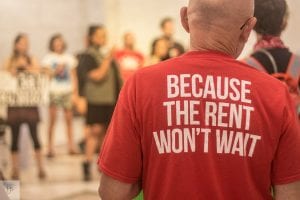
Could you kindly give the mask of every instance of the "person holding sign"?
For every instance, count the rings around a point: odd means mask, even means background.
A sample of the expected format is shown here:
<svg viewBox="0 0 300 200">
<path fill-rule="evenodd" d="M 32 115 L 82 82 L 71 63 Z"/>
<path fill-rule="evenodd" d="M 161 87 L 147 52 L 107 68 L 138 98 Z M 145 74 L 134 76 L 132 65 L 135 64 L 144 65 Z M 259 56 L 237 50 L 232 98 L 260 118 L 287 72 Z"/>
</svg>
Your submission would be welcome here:
<svg viewBox="0 0 300 200">
<path fill-rule="evenodd" d="M 102 199 L 132 199 L 143 189 L 144 199 L 157 199 L 244 200 L 273 199 L 271 189 L 273 189 L 276 200 L 300 200 L 300 129 L 288 90 L 281 82 L 237 60 L 257 20 L 254 16 L 254 0 L 190 0 L 188 6 L 181 9 L 181 23 L 190 36 L 190 51 L 181 56 L 140 70 L 127 81 L 122 90 L 98 160 L 99 168 L 102 172 L 99 190 L 99 194 Z"/>
<path fill-rule="evenodd" d="M 37 61 L 32 57 L 28 53 L 28 47 L 29 43 L 27 35 L 23 34 L 19 34 L 16 38 L 14 42 L 14 47 L 13 52 L 11 56 L 7 61 L 5 65 L 5 69 L 17 78 L 18 86 L 16 86 L 20 88 L 17 92 L 17 96 L 18 100 L 13 102 L 9 102 L 7 114 L 7 122 L 11 129 L 12 138 L 11 142 L 12 162 L 12 179 L 19 179 L 19 153 L 18 155 L 19 146 L 20 128 L 23 123 L 27 124 L 31 135 L 34 147 L 37 164 L 38 172 L 38 176 L 41 180 L 45 178 L 45 173 L 42 161 L 41 145 L 40 141 L 38 137 L 38 124 L 40 120 L 38 109 L 38 105 L 35 105 L 35 102 L 31 102 L 33 96 L 29 95 L 38 87 L 36 84 L 36 78 L 40 70 Z M 25 97 L 20 99 L 20 96 Z M 27 97 L 27 99 L 23 98 Z"/>
</svg>

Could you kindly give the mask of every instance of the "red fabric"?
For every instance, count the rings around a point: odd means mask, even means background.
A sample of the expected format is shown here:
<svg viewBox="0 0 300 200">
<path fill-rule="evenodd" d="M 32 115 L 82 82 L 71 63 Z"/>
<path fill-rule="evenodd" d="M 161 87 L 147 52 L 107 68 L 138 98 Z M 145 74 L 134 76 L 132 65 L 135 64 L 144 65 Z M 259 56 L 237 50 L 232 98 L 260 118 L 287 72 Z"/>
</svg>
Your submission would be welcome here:
<svg viewBox="0 0 300 200">
<path fill-rule="evenodd" d="M 129 77 L 133 75 L 133 73 L 141 67 L 143 66 L 144 62 L 144 58 L 142 54 L 136 51 L 128 50 L 124 49 L 126 50 L 121 50 L 117 51 L 115 55 L 115 59 L 116 59 L 120 68 L 121 78 L 122 76 L 123 81 L 126 81 Z"/>
<path fill-rule="evenodd" d="M 260 40 L 255 44 L 254 49 L 255 51 L 264 48 L 262 49 L 275 48 L 287 48 L 284 44 L 282 40 L 281 41 L 280 37 L 270 36 L 263 36 L 261 40 Z"/>
<path fill-rule="evenodd" d="M 300 130 L 288 91 L 281 82 L 271 77 L 225 55 L 217 53 L 209 53 L 191 52 L 181 56 L 138 71 L 132 78 L 127 81 L 121 93 L 99 157 L 98 164 L 102 172 L 122 182 L 129 183 L 141 182 L 145 199 L 158 200 L 163 199 L 170 200 L 183 199 L 212 200 L 272 200 L 270 190 L 271 184 L 284 184 L 300 180 Z M 176 106 L 164 106 L 178 104 L 179 111 L 175 112 Z M 226 143 L 226 138 L 228 142 L 226 147 L 222 148 L 221 142 Z M 179 78 L 180 86 L 176 83 L 176 77 Z M 185 108 L 186 112 L 180 112 Z"/>
</svg>

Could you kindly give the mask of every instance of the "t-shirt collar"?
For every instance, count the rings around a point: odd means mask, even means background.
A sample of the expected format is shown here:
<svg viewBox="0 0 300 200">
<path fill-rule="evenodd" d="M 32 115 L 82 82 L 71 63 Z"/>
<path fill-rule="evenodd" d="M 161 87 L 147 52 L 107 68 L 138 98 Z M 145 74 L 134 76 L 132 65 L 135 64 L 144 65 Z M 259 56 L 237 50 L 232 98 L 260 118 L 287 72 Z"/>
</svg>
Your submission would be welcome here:
<svg viewBox="0 0 300 200">
<path fill-rule="evenodd" d="M 216 56 L 229 58 L 234 59 L 234 57 L 228 54 L 218 51 L 201 51 L 194 50 L 186 52 L 183 56 L 201 56 L 199 55 L 204 56 Z"/>
</svg>

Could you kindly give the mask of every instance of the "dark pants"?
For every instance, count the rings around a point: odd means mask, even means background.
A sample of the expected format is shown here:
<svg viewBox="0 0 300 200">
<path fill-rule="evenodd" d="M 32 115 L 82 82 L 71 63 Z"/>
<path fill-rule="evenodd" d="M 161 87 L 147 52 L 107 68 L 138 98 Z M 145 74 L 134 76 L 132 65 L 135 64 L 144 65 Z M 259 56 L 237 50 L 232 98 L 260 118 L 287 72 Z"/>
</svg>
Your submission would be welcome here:
<svg viewBox="0 0 300 200">
<path fill-rule="evenodd" d="M 20 128 L 22 124 L 23 123 L 15 123 L 17 124 L 10 125 L 11 129 L 12 142 L 11 147 L 11 151 L 13 152 L 17 152 L 18 150 L 19 137 L 20 133 Z M 34 148 L 35 150 L 39 150 L 41 148 L 37 133 L 37 123 L 27 123 L 29 128 L 30 134 L 33 142 Z"/>
</svg>

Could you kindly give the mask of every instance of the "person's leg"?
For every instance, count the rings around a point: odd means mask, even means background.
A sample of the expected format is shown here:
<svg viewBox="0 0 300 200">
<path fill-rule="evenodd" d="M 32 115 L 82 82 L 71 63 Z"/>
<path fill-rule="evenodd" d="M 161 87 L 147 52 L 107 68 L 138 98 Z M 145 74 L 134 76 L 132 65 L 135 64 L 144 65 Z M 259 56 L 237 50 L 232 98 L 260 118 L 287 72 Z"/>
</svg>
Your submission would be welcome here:
<svg viewBox="0 0 300 200">
<path fill-rule="evenodd" d="M 104 133 L 105 126 L 101 124 L 95 124 L 90 127 L 90 130 L 87 135 L 88 135 L 87 148 L 85 155 L 86 157 L 86 161 L 92 162 L 95 152 L 100 145 L 100 148 L 104 137 Z"/>
<path fill-rule="evenodd" d="M 106 131 L 106 125 L 104 124 L 98 124 L 96 128 L 99 134 L 98 139 L 98 149 L 94 149 L 97 150 L 99 153 L 101 150 L 102 146 Z"/>
<path fill-rule="evenodd" d="M 47 156 L 50 158 L 54 156 L 54 146 L 53 142 L 54 138 L 54 131 L 56 120 L 56 116 L 57 110 L 56 106 L 52 105 L 49 108 L 49 121 L 48 138 L 48 152 Z"/>
<path fill-rule="evenodd" d="M 91 131 L 92 130 L 92 126 L 88 125 L 85 129 L 85 142 L 84 155 L 85 153 L 84 161 L 82 165 L 83 169 L 84 180 L 87 181 L 91 180 L 90 165 L 93 159 L 93 152 L 97 144 L 96 138 L 95 140 Z"/>
<path fill-rule="evenodd" d="M 19 134 L 21 124 L 14 124 L 12 125 L 11 126 L 11 149 L 12 173 L 12 179 L 15 180 L 19 179 L 19 157 L 18 150 Z"/>
<path fill-rule="evenodd" d="M 85 142 L 86 140 L 85 153 L 85 161 L 88 162 L 92 162 L 95 149 L 97 145 L 97 139 L 95 136 L 94 138 L 93 125 L 88 127 L 88 131 L 86 133 L 86 138 Z"/>
<path fill-rule="evenodd" d="M 67 132 L 68 142 L 68 150 L 70 155 L 71 153 L 71 155 L 76 153 L 75 146 L 74 146 L 73 129 L 73 122 L 72 124 L 73 118 L 73 114 L 71 109 L 64 109 L 65 120 Z"/>
<path fill-rule="evenodd" d="M 83 163 L 84 173 L 84 179 L 87 181 L 91 179 L 90 166 L 93 161 L 94 156 L 96 149 L 98 146 L 99 142 L 102 143 L 103 138 L 101 132 L 103 132 L 103 130 L 104 126 L 100 124 L 94 124 L 89 127 L 89 132 L 88 130 L 86 139 L 85 156 L 85 162 Z"/>
<path fill-rule="evenodd" d="M 36 123 L 31 123 L 33 124 L 28 124 L 30 131 L 30 135 L 31 133 L 32 140 L 34 147 L 35 153 L 35 157 L 38 170 L 38 175 L 40 179 L 44 179 L 46 175 L 45 174 L 44 168 L 42 160 L 42 156 L 41 149 L 40 141 L 39 141 L 37 128 L 38 124 Z"/>
</svg>

